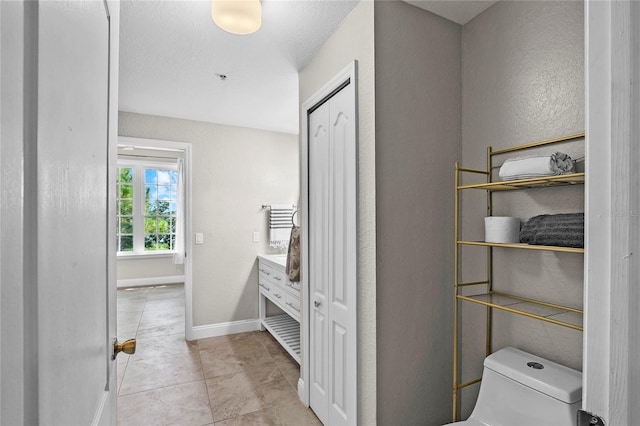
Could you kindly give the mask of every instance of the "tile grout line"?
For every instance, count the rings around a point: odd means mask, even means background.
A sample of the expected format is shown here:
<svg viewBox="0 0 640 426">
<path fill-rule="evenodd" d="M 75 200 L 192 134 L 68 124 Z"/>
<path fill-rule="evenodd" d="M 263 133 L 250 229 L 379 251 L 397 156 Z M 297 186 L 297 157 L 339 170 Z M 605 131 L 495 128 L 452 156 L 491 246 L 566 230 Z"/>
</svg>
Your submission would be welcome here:
<svg viewBox="0 0 640 426">
<path fill-rule="evenodd" d="M 213 409 L 211 399 L 209 393 L 209 389 L 207 384 L 207 380 L 205 376 L 204 369 L 202 362 L 200 347 L 199 348 L 198 340 L 195 340 L 196 344 L 196 350 L 198 355 L 198 359 L 200 363 L 201 371 L 203 379 L 206 395 L 208 402 L 209 411 L 211 415 L 212 424 L 215 425 L 215 420 L 213 414 Z"/>
<path fill-rule="evenodd" d="M 209 387 L 204 367 L 202 353 L 207 351 L 201 349 L 200 342 L 205 339 L 194 340 L 197 356 L 196 358 L 200 368 L 200 375 L 194 375 L 201 378 L 191 380 L 181 383 L 160 386 L 152 389 L 138 391 L 122 395 L 119 394 L 124 382 L 127 373 L 130 373 L 128 366 L 129 362 L 135 362 L 131 358 L 127 358 L 127 362 L 122 364 L 125 368 L 122 378 L 122 381 L 118 389 L 118 398 L 125 397 L 152 392 L 176 386 L 203 381 L 208 404 L 207 405 L 210 416 L 211 422 L 207 422 L 201 417 L 202 425 L 215 425 L 221 422 L 232 422 L 242 421 L 244 416 L 251 415 L 253 416 L 248 418 L 260 417 L 259 412 L 271 410 L 278 406 L 279 402 L 275 401 L 259 409 L 246 413 L 234 415 L 228 418 L 216 420 L 214 418 L 214 408 L 213 400 L 210 396 L 210 392 L 216 389 Z M 282 378 L 284 378 L 287 384 L 292 387 L 295 395 L 297 395 L 297 390 L 296 385 L 292 384 L 287 373 L 292 373 L 288 365 L 289 359 L 282 358 L 277 353 L 272 354 L 273 349 L 270 344 L 270 340 L 266 340 L 269 336 L 265 336 L 252 332 L 247 336 L 249 341 L 255 343 L 261 350 L 255 354 L 259 353 L 270 359 L 278 374 Z M 140 315 L 136 329 L 136 338 L 140 331 L 141 321 L 144 314 L 149 306 L 148 303 L 153 297 L 152 292 L 148 291 L 144 299 L 144 303 L 142 311 Z M 150 338 L 154 337 L 163 338 L 177 335 L 182 333 L 173 333 L 168 335 L 148 336 Z M 288 404 L 294 402 L 288 400 L 282 402 Z M 168 356 L 161 351 L 163 357 Z M 188 350 L 184 355 L 192 351 Z"/>
</svg>

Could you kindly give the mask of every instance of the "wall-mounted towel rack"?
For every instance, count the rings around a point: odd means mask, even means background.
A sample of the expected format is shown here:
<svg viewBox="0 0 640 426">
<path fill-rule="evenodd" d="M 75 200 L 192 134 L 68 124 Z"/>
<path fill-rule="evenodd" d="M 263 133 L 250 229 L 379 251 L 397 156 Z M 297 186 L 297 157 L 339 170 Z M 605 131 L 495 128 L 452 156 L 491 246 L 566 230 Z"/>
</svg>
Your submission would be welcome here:
<svg viewBox="0 0 640 426">
<path fill-rule="evenodd" d="M 261 209 L 269 209 L 268 219 L 269 243 L 270 247 L 285 249 L 288 247 L 290 237 L 290 233 L 293 226 L 293 217 L 296 206 L 293 204 L 275 204 L 269 205 L 263 204 Z"/>
</svg>

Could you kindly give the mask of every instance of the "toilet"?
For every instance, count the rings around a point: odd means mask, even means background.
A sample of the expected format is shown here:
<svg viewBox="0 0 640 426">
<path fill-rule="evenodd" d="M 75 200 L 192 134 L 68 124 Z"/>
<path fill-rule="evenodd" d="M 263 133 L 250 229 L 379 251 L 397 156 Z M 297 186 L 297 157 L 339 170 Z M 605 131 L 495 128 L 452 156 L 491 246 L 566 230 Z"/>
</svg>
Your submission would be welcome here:
<svg viewBox="0 0 640 426">
<path fill-rule="evenodd" d="M 582 390 L 582 373 L 509 346 L 492 354 L 485 359 L 482 380 L 478 397 L 474 410 L 468 420 L 449 424 L 459 426 L 522 426 L 526 425 L 537 426 L 566 426 L 577 425 L 577 413 L 581 406 Z"/>
</svg>

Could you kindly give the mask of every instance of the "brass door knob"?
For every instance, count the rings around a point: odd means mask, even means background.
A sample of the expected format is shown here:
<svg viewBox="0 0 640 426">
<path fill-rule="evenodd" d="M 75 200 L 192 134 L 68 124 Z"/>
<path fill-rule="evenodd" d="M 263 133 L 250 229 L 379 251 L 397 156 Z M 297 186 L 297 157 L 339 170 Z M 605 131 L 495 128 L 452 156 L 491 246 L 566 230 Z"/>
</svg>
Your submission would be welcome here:
<svg viewBox="0 0 640 426">
<path fill-rule="evenodd" d="M 136 346 L 136 342 L 135 338 L 127 340 L 121 343 L 118 342 L 116 338 L 114 338 L 113 345 L 113 352 L 112 359 L 115 359 L 119 352 L 123 352 L 129 355 L 131 355 L 135 353 Z"/>
</svg>

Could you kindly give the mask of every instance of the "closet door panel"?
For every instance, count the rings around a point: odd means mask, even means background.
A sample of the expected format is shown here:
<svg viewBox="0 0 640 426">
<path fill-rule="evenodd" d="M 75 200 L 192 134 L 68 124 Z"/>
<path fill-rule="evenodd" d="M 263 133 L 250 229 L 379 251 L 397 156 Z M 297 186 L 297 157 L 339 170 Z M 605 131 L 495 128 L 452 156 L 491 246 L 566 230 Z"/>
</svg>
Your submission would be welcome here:
<svg viewBox="0 0 640 426">
<path fill-rule="evenodd" d="M 311 304 L 310 327 L 313 331 L 310 344 L 311 350 L 309 355 L 310 369 L 310 405 L 319 418 L 324 424 L 328 424 L 329 390 L 328 386 L 329 378 L 328 311 L 329 255 L 330 251 L 329 238 L 330 227 L 329 218 L 329 149 L 329 107 L 328 102 L 315 110 L 309 117 L 309 227 L 310 240 L 309 251 L 311 261 L 309 265 L 309 279 Z"/>
<path fill-rule="evenodd" d="M 355 107 L 353 99 L 353 85 L 349 85 L 333 96 L 330 101 L 330 174 L 331 188 L 330 195 L 331 215 L 330 219 L 331 231 L 330 251 L 331 255 L 330 269 L 331 273 L 329 316 L 331 335 L 329 343 L 330 359 L 329 367 L 332 375 L 329 423 L 333 425 L 350 424 L 355 416 L 355 398 L 348 398 L 355 393 L 357 377 L 355 354 L 355 319 L 356 275 L 355 241 L 356 227 L 355 221 L 356 211 L 356 168 Z"/>
<path fill-rule="evenodd" d="M 350 79 L 319 106 L 308 117 L 308 157 L 309 279 L 309 356 L 310 406 L 325 425 L 342 425 L 357 424 L 357 324 L 356 320 L 357 268 L 356 244 L 357 228 L 356 219 L 357 192 L 357 151 L 356 130 L 357 124 L 354 80 Z"/>
</svg>

